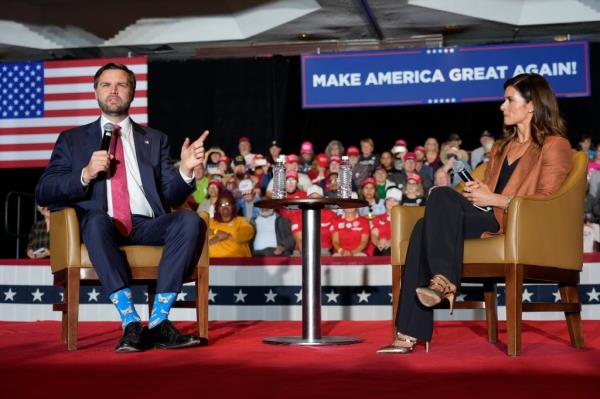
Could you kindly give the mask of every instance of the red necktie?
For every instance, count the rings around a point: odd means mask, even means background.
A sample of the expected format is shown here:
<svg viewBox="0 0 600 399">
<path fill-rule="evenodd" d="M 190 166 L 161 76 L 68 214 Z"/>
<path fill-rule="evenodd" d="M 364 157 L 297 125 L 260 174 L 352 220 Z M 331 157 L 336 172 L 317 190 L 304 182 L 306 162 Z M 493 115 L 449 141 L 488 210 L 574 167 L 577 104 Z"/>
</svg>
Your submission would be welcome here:
<svg viewBox="0 0 600 399">
<path fill-rule="evenodd" d="M 129 236 L 132 230 L 132 220 L 127 182 L 127 177 L 120 126 L 115 125 L 115 130 L 112 136 L 110 146 L 110 153 L 114 155 L 113 165 L 113 173 L 111 179 L 111 188 L 113 211 L 113 217 L 116 228 L 125 237 Z"/>
</svg>

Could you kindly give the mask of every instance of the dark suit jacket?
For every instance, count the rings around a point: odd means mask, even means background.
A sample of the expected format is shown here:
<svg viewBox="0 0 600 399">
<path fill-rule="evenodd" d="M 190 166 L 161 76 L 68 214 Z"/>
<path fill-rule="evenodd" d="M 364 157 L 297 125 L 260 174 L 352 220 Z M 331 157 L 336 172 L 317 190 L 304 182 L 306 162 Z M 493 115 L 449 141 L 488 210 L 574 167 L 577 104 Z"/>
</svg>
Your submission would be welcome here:
<svg viewBox="0 0 600 399">
<path fill-rule="evenodd" d="M 92 123 L 62 132 L 57 140 L 48 166 L 42 175 L 36 187 L 36 201 L 42 206 L 48 206 L 52 211 L 66 207 L 74 207 L 79 215 L 85 210 L 98 209 L 107 210 L 106 197 L 106 176 L 101 176 L 85 187 L 81 183 L 81 171 L 88 163 L 93 152 L 100 149 L 102 136 L 99 119 Z M 164 133 L 151 128 L 147 128 L 132 122 L 135 148 L 144 193 L 156 216 L 162 215 L 168 212 L 169 206 L 179 206 L 195 188 L 195 182 L 189 185 L 183 180 L 178 170 L 174 169 L 170 160 L 168 138 Z"/>
<path fill-rule="evenodd" d="M 508 182 L 502 191 L 502 195 L 540 199 L 552 195 L 562 186 L 572 168 L 572 150 L 568 140 L 559 136 L 547 136 L 541 148 L 536 148 L 531 145 L 521 158 Z M 496 143 L 491 150 L 489 163 L 487 167 L 483 181 L 494 192 L 508 149 L 508 144 L 504 149 L 502 153 L 498 153 L 499 147 Z M 507 216 L 502 208 L 494 208 L 494 214 L 501 228 L 499 232 L 503 231 Z"/>
</svg>

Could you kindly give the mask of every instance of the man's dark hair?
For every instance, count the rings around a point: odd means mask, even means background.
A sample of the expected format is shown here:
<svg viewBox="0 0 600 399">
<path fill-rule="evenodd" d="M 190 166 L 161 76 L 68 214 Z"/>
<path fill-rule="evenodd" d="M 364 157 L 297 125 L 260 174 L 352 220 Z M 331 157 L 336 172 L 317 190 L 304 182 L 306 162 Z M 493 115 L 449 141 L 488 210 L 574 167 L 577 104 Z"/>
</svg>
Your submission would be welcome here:
<svg viewBox="0 0 600 399">
<path fill-rule="evenodd" d="M 113 70 L 117 69 L 126 72 L 128 76 L 128 81 L 134 93 L 136 86 L 136 80 L 134 72 L 129 69 L 126 65 L 118 63 L 111 62 L 106 64 L 99 69 L 96 73 L 94 77 L 94 89 L 96 89 L 101 75 L 104 71 L 109 70 Z"/>
</svg>

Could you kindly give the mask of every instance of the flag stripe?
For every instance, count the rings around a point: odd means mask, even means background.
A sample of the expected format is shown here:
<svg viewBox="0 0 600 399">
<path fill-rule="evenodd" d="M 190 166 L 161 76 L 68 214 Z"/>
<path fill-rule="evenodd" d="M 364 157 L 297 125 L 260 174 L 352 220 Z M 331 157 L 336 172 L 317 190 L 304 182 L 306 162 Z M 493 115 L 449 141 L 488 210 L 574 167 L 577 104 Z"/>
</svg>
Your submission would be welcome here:
<svg viewBox="0 0 600 399">
<path fill-rule="evenodd" d="M 0 161 L 28 160 L 49 160 L 51 154 L 51 150 L 41 150 L 37 151 L 20 151 L 0 152 Z"/>
<path fill-rule="evenodd" d="M 90 123 L 101 115 L 97 109 L 95 116 L 85 116 L 63 117 L 37 118 L 23 119 L 23 125 L 34 127 L 40 127 L 49 126 L 54 127 L 63 126 L 72 127 Z M 147 123 L 147 114 L 130 114 L 133 120 L 138 123 Z M 10 128 L 12 125 L 3 120 L 0 120 L 0 133 L 3 128 Z M 57 129 L 55 128 L 51 130 Z"/>
<path fill-rule="evenodd" d="M 48 163 L 48 159 L 36 160 L 22 160 L 4 161 L 0 161 L 0 169 L 6 169 L 27 168 L 39 168 L 46 167 Z"/>
<path fill-rule="evenodd" d="M 79 66 L 92 66 L 96 68 L 91 74 L 93 75 L 97 69 L 106 63 L 111 62 L 120 63 L 128 65 L 147 65 L 147 59 L 144 57 L 130 58 L 124 57 L 119 58 L 95 59 L 84 60 L 80 60 L 72 61 L 74 60 L 58 61 L 47 61 L 45 67 L 48 68 L 67 68 L 71 67 L 75 64 Z"/>
<path fill-rule="evenodd" d="M 93 86 L 89 83 L 76 83 L 72 84 L 64 84 L 44 85 L 44 92 L 48 94 L 65 93 L 63 92 L 80 93 L 93 92 Z M 147 81 L 138 81 L 136 87 L 142 90 L 147 90 Z"/>
<path fill-rule="evenodd" d="M 45 77 L 45 84 L 62 84 L 81 83 L 92 84 L 92 86 L 94 81 L 93 77 L 87 76 L 66 76 L 62 77 Z M 147 80 L 147 74 L 136 74 L 136 80 Z"/>
<path fill-rule="evenodd" d="M 44 94 L 44 100 L 47 101 L 76 100 L 81 99 L 85 100 L 88 99 L 95 99 L 95 94 L 93 91 L 88 93 L 68 93 Z M 136 90 L 135 95 L 136 98 L 140 98 L 147 97 L 147 90 Z"/>
<path fill-rule="evenodd" d="M 45 116 L 48 117 L 76 116 L 98 116 L 98 108 L 94 109 L 76 109 L 54 110 L 50 110 L 45 112 Z M 145 112 L 146 107 L 130 107 L 130 113 L 132 114 Z"/>
<path fill-rule="evenodd" d="M 148 121 L 147 107 L 148 101 L 148 68 L 146 56 L 135 58 L 123 58 L 79 60 L 9 63 L 0 63 L 6 76 L 15 81 L 6 83 L 6 88 L 15 94 L 11 97 L 4 97 L 10 102 L 0 103 L 0 168 L 42 167 L 46 165 L 59 133 L 70 128 L 90 123 L 96 120 L 100 115 L 93 87 L 94 75 L 100 67 L 108 62 L 118 62 L 126 65 L 136 74 L 137 86 L 134 100 L 131 105 L 130 114 L 134 121 L 145 126 Z"/>
<path fill-rule="evenodd" d="M 97 100 L 93 99 L 94 100 L 76 100 L 54 101 L 45 101 L 45 110 L 58 110 L 81 109 L 93 109 L 98 113 L 98 104 Z M 132 108 L 143 107 L 147 107 L 147 97 L 141 98 L 135 98 L 131 105 Z"/>
<path fill-rule="evenodd" d="M 26 144 L 0 144 L 0 152 L 9 151 L 25 151 L 46 150 L 52 150 L 54 146 L 54 143 L 28 143 Z"/>
<path fill-rule="evenodd" d="M 28 134 L 4 135 L 0 135 L 0 145 L 10 144 L 12 143 L 16 144 L 39 143 L 54 143 L 58 137 L 58 133 L 51 133 L 47 134 Z"/>
</svg>

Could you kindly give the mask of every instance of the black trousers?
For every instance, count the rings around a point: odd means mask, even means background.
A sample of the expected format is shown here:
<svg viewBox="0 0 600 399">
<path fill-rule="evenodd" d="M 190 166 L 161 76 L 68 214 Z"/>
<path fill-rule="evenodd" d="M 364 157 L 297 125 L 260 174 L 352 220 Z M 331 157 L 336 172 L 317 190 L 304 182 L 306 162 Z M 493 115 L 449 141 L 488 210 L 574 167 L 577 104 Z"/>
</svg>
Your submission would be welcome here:
<svg viewBox="0 0 600 399">
<path fill-rule="evenodd" d="M 475 207 L 460 194 L 447 187 L 439 187 L 431 191 L 427 202 L 424 218 L 420 219 L 415 226 L 410 239 L 401 288 L 401 293 L 396 322 L 397 331 L 421 340 L 431 341 L 433 326 L 433 309 L 422 306 L 415 293 L 416 288 L 428 285 L 432 276 L 440 274 L 446 277 L 459 288 L 462 274 L 464 239 L 480 237 L 483 232 L 496 232 L 499 226 L 492 212 L 485 212 Z"/>
<path fill-rule="evenodd" d="M 130 271 L 124 255 L 120 250 L 119 245 L 164 245 L 163 252 L 159 265 L 157 284 L 157 293 L 170 292 L 180 292 L 184 280 L 193 270 L 199 258 L 206 231 L 206 226 L 204 222 L 194 211 L 179 211 L 166 214 L 155 218 L 133 215 L 133 229 L 129 237 L 122 237 L 118 232 L 111 217 L 104 210 L 90 210 L 80 216 L 80 225 L 82 241 L 86 244 L 90 259 L 104 288 L 108 294 L 130 285 Z"/>
</svg>

